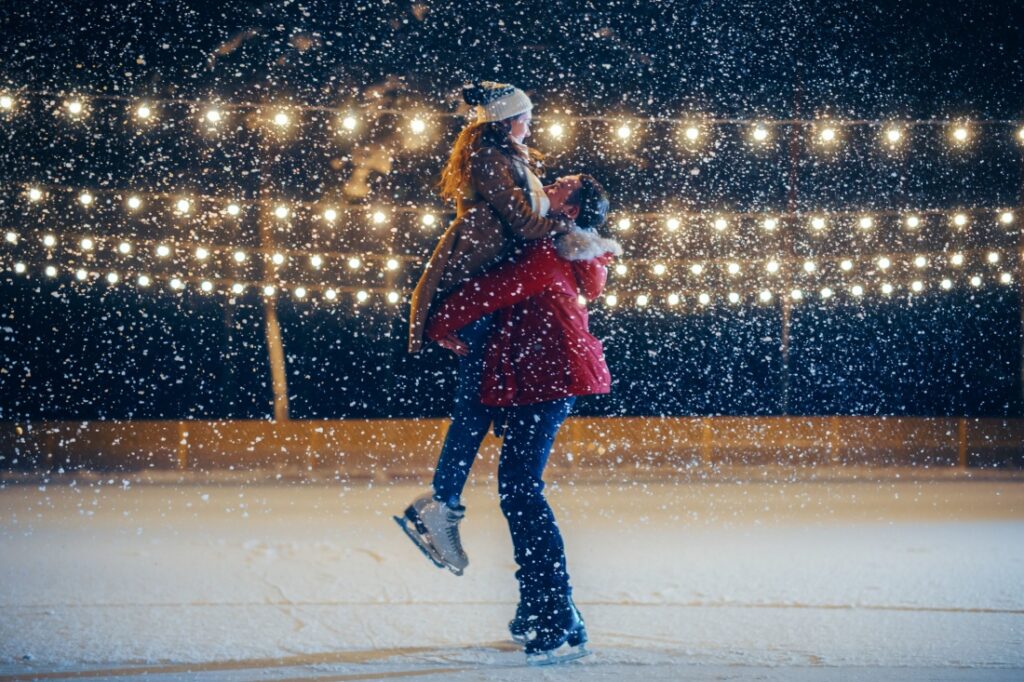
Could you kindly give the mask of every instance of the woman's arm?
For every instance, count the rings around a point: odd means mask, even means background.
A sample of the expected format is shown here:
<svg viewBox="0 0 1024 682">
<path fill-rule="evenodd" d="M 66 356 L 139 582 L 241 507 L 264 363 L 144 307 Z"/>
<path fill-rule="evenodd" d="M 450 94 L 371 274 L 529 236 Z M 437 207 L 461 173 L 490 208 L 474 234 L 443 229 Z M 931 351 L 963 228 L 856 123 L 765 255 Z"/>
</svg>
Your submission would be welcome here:
<svg viewBox="0 0 1024 682">
<path fill-rule="evenodd" d="M 526 194 L 516 181 L 511 168 L 512 160 L 495 147 L 485 146 L 476 151 L 470 159 L 470 171 L 477 190 L 486 201 L 492 206 L 511 233 L 525 240 L 534 240 L 556 233 L 566 233 L 571 227 L 571 222 L 548 219 L 533 212 Z"/>
<path fill-rule="evenodd" d="M 553 281 L 554 268 L 559 267 L 558 258 L 550 244 L 546 242 L 527 249 L 520 260 L 506 263 L 467 282 L 446 298 L 428 322 L 426 333 L 431 340 L 438 341 L 491 312 L 514 305 L 545 290 Z"/>
</svg>

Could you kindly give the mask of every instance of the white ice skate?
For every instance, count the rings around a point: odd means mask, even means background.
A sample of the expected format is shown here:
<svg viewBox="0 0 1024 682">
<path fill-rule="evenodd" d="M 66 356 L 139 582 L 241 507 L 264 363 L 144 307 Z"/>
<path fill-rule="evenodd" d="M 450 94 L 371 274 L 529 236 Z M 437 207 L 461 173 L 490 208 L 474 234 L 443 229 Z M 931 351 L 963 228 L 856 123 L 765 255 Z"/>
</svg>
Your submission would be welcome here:
<svg viewBox="0 0 1024 682">
<path fill-rule="evenodd" d="M 458 526 L 465 513 L 464 508 L 453 508 L 435 499 L 431 493 L 426 493 L 415 500 L 405 511 L 402 517 L 392 517 L 422 552 L 438 567 L 447 568 L 456 575 L 461 576 L 469 561 L 462 547 Z"/>
</svg>

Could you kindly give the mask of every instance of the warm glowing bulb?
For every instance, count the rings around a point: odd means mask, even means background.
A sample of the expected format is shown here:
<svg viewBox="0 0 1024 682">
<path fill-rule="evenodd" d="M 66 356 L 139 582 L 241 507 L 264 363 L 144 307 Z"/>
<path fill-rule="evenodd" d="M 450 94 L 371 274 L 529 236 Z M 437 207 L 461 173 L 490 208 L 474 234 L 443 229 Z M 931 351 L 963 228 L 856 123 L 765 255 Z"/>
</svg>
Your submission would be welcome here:
<svg viewBox="0 0 1024 682">
<path fill-rule="evenodd" d="M 205 116 L 207 121 L 211 123 L 216 123 L 221 121 L 222 116 L 219 110 L 215 109 L 211 109 L 207 111 Z"/>
<path fill-rule="evenodd" d="M 372 215 L 372 220 L 374 224 L 382 224 L 386 222 L 387 218 L 386 214 L 382 211 L 375 211 Z"/>
<path fill-rule="evenodd" d="M 940 283 L 940 285 L 943 289 L 948 290 L 952 288 L 952 282 L 949 278 L 944 278 Z"/>
<path fill-rule="evenodd" d="M 694 126 L 689 126 L 685 129 L 684 134 L 687 140 L 691 142 L 695 141 L 700 137 L 700 132 L 698 128 Z"/>
<path fill-rule="evenodd" d="M 53 247 L 56 245 L 57 241 L 55 236 L 51 234 L 48 234 L 43 237 L 43 242 L 44 246 L 48 247 Z"/>
<path fill-rule="evenodd" d="M 1008 272 L 1003 272 L 1000 276 L 1000 282 L 1004 284 L 1008 284 L 1012 282 L 1012 275 Z"/>
<path fill-rule="evenodd" d="M 802 290 L 798 289 L 793 289 L 790 293 L 790 298 L 795 301 L 802 300 L 803 296 Z"/>
<path fill-rule="evenodd" d="M 83 106 L 81 102 L 77 100 L 69 101 L 66 105 L 68 109 L 71 114 L 76 115 L 80 114 L 83 110 Z"/>
<path fill-rule="evenodd" d="M 915 257 L 914 262 L 915 267 L 920 268 L 924 268 L 927 264 L 927 260 L 924 256 L 920 256 Z"/>
<path fill-rule="evenodd" d="M 967 224 L 968 220 L 967 216 L 963 213 L 959 213 L 954 216 L 953 221 L 956 226 L 961 227 L 965 226 Z"/>
<path fill-rule="evenodd" d="M 392 291 L 387 293 L 387 298 L 388 302 L 392 304 L 398 303 L 400 297 L 397 292 Z"/>
<path fill-rule="evenodd" d="M 95 198 L 88 192 L 83 192 L 78 198 L 80 203 L 85 206 L 88 206 L 92 204 Z"/>
<path fill-rule="evenodd" d="M 185 214 L 189 212 L 190 208 L 190 201 L 186 199 L 179 199 L 176 203 L 176 208 L 179 213 Z"/>
<path fill-rule="evenodd" d="M 780 268 L 779 262 L 775 260 L 771 260 L 766 264 L 766 268 L 768 272 L 773 274 L 778 272 Z"/>
<path fill-rule="evenodd" d="M 692 274 L 697 275 L 702 274 L 703 270 L 703 265 L 698 263 L 691 265 L 690 270 Z"/>
<path fill-rule="evenodd" d="M 916 216 L 912 215 L 905 218 L 905 224 L 908 228 L 913 229 L 917 228 L 920 224 L 920 219 Z"/>
<path fill-rule="evenodd" d="M 923 282 L 919 280 L 912 281 L 911 287 L 912 291 L 917 292 L 921 292 L 923 289 Z"/>
<path fill-rule="evenodd" d="M 247 257 L 246 252 L 239 250 L 234 252 L 233 257 L 236 262 L 241 263 L 245 261 Z"/>
<path fill-rule="evenodd" d="M 242 294 L 245 289 L 244 285 L 236 282 L 232 284 L 231 289 L 232 293 L 236 294 Z"/>
<path fill-rule="evenodd" d="M 862 285 L 853 285 L 851 288 L 851 292 L 855 297 L 859 297 L 863 295 L 864 291 Z"/>
<path fill-rule="evenodd" d="M 399 266 L 399 261 L 394 258 L 389 258 L 386 263 L 386 270 L 396 270 Z"/>
<path fill-rule="evenodd" d="M 641 294 L 636 297 L 636 305 L 639 307 L 644 307 L 648 304 L 649 300 L 649 296 L 645 294 Z"/>
<path fill-rule="evenodd" d="M 21 262 L 16 262 L 14 265 L 14 271 L 18 274 L 24 274 L 27 269 L 25 264 Z"/>
<path fill-rule="evenodd" d="M 337 211 L 332 208 L 328 208 L 323 212 L 323 216 L 327 221 L 332 222 L 337 219 Z"/>
<path fill-rule="evenodd" d="M 714 220 L 713 225 L 716 230 L 721 231 L 725 230 L 727 228 L 728 224 L 725 218 L 719 217 Z"/>
<path fill-rule="evenodd" d="M 78 269 L 76 272 L 76 279 L 80 281 L 86 280 L 88 276 L 88 272 L 83 269 Z"/>
<path fill-rule="evenodd" d="M 117 272 L 111 272 L 107 274 L 106 278 L 109 283 L 114 284 L 118 282 L 120 278 Z"/>
<path fill-rule="evenodd" d="M 150 118 L 152 114 L 151 108 L 146 105 L 140 105 L 136 111 L 136 116 L 142 120 L 146 120 Z"/>
<path fill-rule="evenodd" d="M 91 251 L 94 247 L 94 242 L 91 238 L 85 237 L 80 242 L 80 246 L 83 251 Z"/>
<path fill-rule="evenodd" d="M 890 259 L 886 257 L 882 257 L 877 260 L 877 264 L 880 269 L 884 270 L 889 268 L 891 264 Z"/>
<path fill-rule="evenodd" d="M 1014 214 L 1009 211 L 1005 211 L 1000 214 L 1000 222 L 1004 224 L 1012 224 L 1014 221 Z"/>
<path fill-rule="evenodd" d="M 669 305 L 674 306 L 679 304 L 680 300 L 679 294 L 673 293 L 667 297 L 667 301 Z"/>
<path fill-rule="evenodd" d="M 853 264 L 852 260 L 848 259 L 843 259 L 840 264 L 841 269 L 845 271 L 849 271 L 853 268 Z"/>
<path fill-rule="evenodd" d="M 605 302 L 609 307 L 613 307 L 617 305 L 618 299 L 615 294 L 610 294 L 605 297 Z"/>
<path fill-rule="evenodd" d="M 666 265 L 659 263 L 654 265 L 653 269 L 653 273 L 658 276 L 664 275 L 666 271 Z"/>
<path fill-rule="evenodd" d="M 356 293 L 356 298 L 357 302 L 362 303 L 368 299 L 369 295 L 365 290 L 361 290 Z"/>
<path fill-rule="evenodd" d="M 960 253 L 956 253 L 951 256 L 950 261 L 954 266 L 959 266 L 963 264 L 964 260 L 964 256 Z"/>
<path fill-rule="evenodd" d="M 630 229 L 631 225 L 631 220 L 625 217 L 618 220 L 617 225 L 619 230 L 626 230 Z"/>
<path fill-rule="evenodd" d="M 436 222 L 436 217 L 432 214 L 423 214 L 421 221 L 424 226 L 429 227 L 433 226 Z"/>
<path fill-rule="evenodd" d="M 342 128 L 348 131 L 352 131 L 356 128 L 357 124 L 357 119 L 351 115 L 346 115 L 342 120 Z"/>
<path fill-rule="evenodd" d="M 213 290 L 213 283 L 208 280 L 203 280 L 200 285 L 201 290 L 208 293 Z"/>
<path fill-rule="evenodd" d="M 831 127 L 826 127 L 822 129 L 819 137 L 822 142 L 826 143 L 830 143 L 835 141 L 836 137 L 836 130 Z"/>
<path fill-rule="evenodd" d="M 43 194 L 41 190 L 35 187 L 33 187 L 28 189 L 28 197 L 30 201 L 34 202 L 38 201 L 42 198 Z"/>
<path fill-rule="evenodd" d="M 410 123 L 410 127 L 413 133 L 417 134 L 421 134 L 425 131 L 426 127 L 425 123 L 422 119 L 418 118 L 414 118 Z"/>
<path fill-rule="evenodd" d="M 201 246 L 196 248 L 195 257 L 199 260 L 205 260 L 209 255 L 209 250 Z"/>
<path fill-rule="evenodd" d="M 703 305 L 707 305 L 710 301 L 710 296 L 706 293 L 701 293 L 698 297 L 698 301 Z"/>
<path fill-rule="evenodd" d="M 814 217 L 811 221 L 811 225 L 814 230 L 823 230 L 826 226 L 826 222 L 824 218 L 820 217 Z"/>
<path fill-rule="evenodd" d="M 957 126 L 953 131 L 953 138 L 958 142 L 963 142 L 967 141 L 969 134 L 968 129 L 964 126 Z"/>
<path fill-rule="evenodd" d="M 156 253 L 158 257 L 166 257 L 170 255 L 170 248 L 165 245 L 158 245 L 156 249 Z"/>
<path fill-rule="evenodd" d="M 143 274 L 138 276 L 137 281 L 138 285 L 142 287 L 148 287 L 151 283 L 151 278 L 148 276 Z"/>
<path fill-rule="evenodd" d="M 772 298 L 772 293 L 768 290 L 762 290 L 759 294 L 759 299 L 763 302 L 769 302 Z"/>
<path fill-rule="evenodd" d="M 764 126 L 758 125 L 753 128 L 752 135 L 753 139 L 758 142 L 762 142 L 766 141 L 769 136 L 768 130 Z"/>
<path fill-rule="evenodd" d="M 894 127 L 890 128 L 886 131 L 886 138 L 889 143 L 894 144 L 899 142 L 902 138 L 902 131 L 899 129 Z"/>
<path fill-rule="evenodd" d="M 864 216 L 859 219 L 858 225 L 862 229 L 871 229 L 874 224 L 873 218 L 869 216 Z"/>
<path fill-rule="evenodd" d="M 5 235 L 5 240 L 9 243 L 13 244 L 17 244 L 18 240 L 18 234 L 12 231 L 7 231 Z"/>
<path fill-rule="evenodd" d="M 323 260 L 320 255 L 312 255 L 310 258 L 310 263 L 312 267 L 318 269 L 322 266 Z"/>
<path fill-rule="evenodd" d="M 832 289 L 828 287 L 825 287 L 820 290 L 820 294 L 821 298 L 826 299 L 831 298 L 834 293 Z"/>
<path fill-rule="evenodd" d="M 892 285 L 888 283 L 883 283 L 881 286 L 881 290 L 883 294 L 888 295 L 892 293 L 894 289 Z"/>
<path fill-rule="evenodd" d="M 970 281 L 971 285 L 977 287 L 981 285 L 982 281 L 981 277 L 976 275 L 971 277 Z"/>
<path fill-rule="evenodd" d="M 628 272 L 628 267 L 623 263 L 618 263 L 615 267 L 616 274 L 620 275 L 624 275 Z"/>
<path fill-rule="evenodd" d="M 729 302 L 734 304 L 739 303 L 740 297 L 737 292 L 729 292 L 728 297 Z"/>
<path fill-rule="evenodd" d="M 276 289 L 273 285 L 267 285 L 263 287 L 263 294 L 266 296 L 271 296 L 275 293 Z"/>
<path fill-rule="evenodd" d="M 989 252 L 987 255 L 987 261 L 993 264 L 998 263 L 1000 259 L 999 253 L 995 252 Z"/>
<path fill-rule="evenodd" d="M 769 230 L 773 230 L 777 228 L 778 224 L 778 220 L 775 218 L 769 217 L 771 218 L 766 218 L 763 222 L 764 229 Z"/>
<path fill-rule="evenodd" d="M 361 265 L 361 260 L 357 257 L 350 257 L 348 260 L 348 266 L 352 269 L 358 269 Z"/>
<path fill-rule="evenodd" d="M 628 125 L 623 125 L 618 128 L 616 132 L 618 137 L 622 140 L 626 140 L 631 136 L 632 132 Z"/>
<path fill-rule="evenodd" d="M 740 267 L 738 263 L 732 262 L 727 264 L 727 269 L 728 273 L 732 275 L 738 274 L 740 271 Z"/>
<path fill-rule="evenodd" d="M 666 222 L 666 226 L 669 231 L 675 231 L 679 229 L 680 223 L 679 219 L 672 217 L 674 218 L 669 218 Z"/>
<path fill-rule="evenodd" d="M 280 219 L 284 219 L 288 217 L 290 213 L 288 206 L 280 205 L 275 208 L 274 213 L 276 217 Z"/>
<path fill-rule="evenodd" d="M 307 291 L 304 287 L 300 286 L 294 289 L 294 294 L 296 298 L 301 299 L 305 298 Z"/>
<path fill-rule="evenodd" d="M 556 123 L 551 125 L 548 129 L 549 134 L 556 139 L 560 139 L 564 134 L 564 126 L 558 123 Z"/>
<path fill-rule="evenodd" d="M 816 271 L 817 267 L 815 262 L 811 261 L 804 261 L 803 266 L 804 270 L 808 273 L 812 273 L 812 272 Z"/>
<path fill-rule="evenodd" d="M 336 299 L 338 293 L 334 289 L 328 288 L 324 293 L 325 298 L 332 301 Z"/>
<path fill-rule="evenodd" d="M 285 256 L 279 252 L 275 252 L 271 258 L 272 262 L 276 265 L 282 265 L 285 261 Z"/>
<path fill-rule="evenodd" d="M 13 109 L 14 105 L 14 101 L 12 97 L 8 95 L 2 95 L 0 98 L 0 109 L 7 110 Z"/>
<path fill-rule="evenodd" d="M 236 216 L 239 215 L 241 210 L 239 205 L 234 203 L 230 203 L 226 208 L 227 213 L 232 216 Z"/>
<path fill-rule="evenodd" d="M 289 118 L 287 114 L 283 112 L 277 112 L 274 117 L 274 122 L 276 126 L 283 127 L 287 126 L 289 122 Z"/>
<path fill-rule="evenodd" d="M 128 207 L 133 210 L 140 208 L 142 203 L 140 198 L 137 196 L 132 196 L 128 198 L 127 203 Z"/>
<path fill-rule="evenodd" d="M 132 249 L 131 244 L 127 242 L 121 242 L 118 246 L 118 251 L 122 254 L 129 254 Z"/>
</svg>

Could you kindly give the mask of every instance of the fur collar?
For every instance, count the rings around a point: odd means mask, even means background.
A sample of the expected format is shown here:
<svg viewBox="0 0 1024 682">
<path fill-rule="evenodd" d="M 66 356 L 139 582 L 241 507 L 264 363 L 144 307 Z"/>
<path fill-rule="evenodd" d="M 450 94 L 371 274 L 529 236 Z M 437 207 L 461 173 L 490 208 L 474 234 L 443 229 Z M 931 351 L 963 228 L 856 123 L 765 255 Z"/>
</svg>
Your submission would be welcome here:
<svg viewBox="0 0 1024 682">
<path fill-rule="evenodd" d="M 571 231 L 556 238 L 555 243 L 557 253 L 561 258 L 571 261 L 589 260 L 610 253 L 616 256 L 621 256 L 622 252 L 621 245 L 615 240 L 602 237 L 595 231 L 576 227 Z"/>
</svg>

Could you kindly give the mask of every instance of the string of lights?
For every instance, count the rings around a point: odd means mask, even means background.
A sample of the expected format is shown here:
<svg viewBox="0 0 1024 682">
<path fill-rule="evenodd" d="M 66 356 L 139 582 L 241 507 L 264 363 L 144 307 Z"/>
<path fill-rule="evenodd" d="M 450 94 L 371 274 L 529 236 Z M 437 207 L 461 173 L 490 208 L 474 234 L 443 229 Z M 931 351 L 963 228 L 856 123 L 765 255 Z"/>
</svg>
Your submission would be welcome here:
<svg viewBox="0 0 1024 682">
<path fill-rule="evenodd" d="M 1024 121 L 1009 119 L 971 119 L 966 117 L 914 119 L 841 118 L 826 116 L 804 119 L 773 119 L 761 117 L 723 117 L 694 113 L 674 117 L 662 116 L 645 117 L 629 114 L 575 115 L 564 109 L 557 109 L 548 114 L 538 114 L 537 120 L 543 123 L 543 132 L 556 140 L 565 137 L 573 123 L 600 123 L 610 125 L 613 136 L 623 143 L 635 139 L 642 125 L 670 125 L 678 128 L 679 141 L 685 144 L 698 144 L 708 137 L 708 129 L 716 127 L 746 128 L 750 143 L 763 144 L 771 142 L 773 129 L 783 127 L 809 128 L 814 142 L 826 148 L 842 144 L 844 130 L 853 127 L 878 127 L 882 144 L 895 147 L 904 144 L 912 127 L 945 128 L 951 145 L 962 146 L 976 140 L 980 128 L 1011 127 L 1018 142 L 1024 143 Z M 251 111 L 267 114 L 267 124 L 281 130 L 295 126 L 300 112 L 326 113 L 336 117 L 338 133 L 353 134 L 360 128 L 362 118 L 389 115 L 407 119 L 407 131 L 419 136 L 429 132 L 431 119 L 469 118 L 472 112 L 428 110 L 422 107 L 407 111 L 369 104 L 360 106 L 335 107 L 283 101 L 276 103 L 240 101 L 233 102 L 161 97 L 146 98 L 106 94 L 63 93 L 43 90 L 11 89 L 0 93 L 0 114 L 13 115 L 25 108 L 23 99 L 48 99 L 59 103 L 58 110 L 72 119 L 87 120 L 93 102 L 122 103 L 139 124 L 148 125 L 158 118 L 160 107 L 184 106 L 197 113 L 204 127 L 215 128 L 225 122 L 230 112 Z"/>
</svg>

